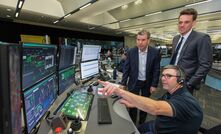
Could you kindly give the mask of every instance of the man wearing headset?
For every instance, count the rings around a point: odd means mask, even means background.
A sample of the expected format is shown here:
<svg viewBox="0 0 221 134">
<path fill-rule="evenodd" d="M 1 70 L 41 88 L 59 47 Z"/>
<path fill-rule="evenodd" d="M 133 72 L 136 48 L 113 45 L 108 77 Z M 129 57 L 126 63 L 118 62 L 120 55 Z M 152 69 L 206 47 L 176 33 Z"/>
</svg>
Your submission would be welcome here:
<svg viewBox="0 0 221 134">
<path fill-rule="evenodd" d="M 141 134 L 145 133 L 146 134 L 155 134 L 153 133 L 162 134 L 197 134 L 199 128 L 203 118 L 203 114 L 202 110 L 197 101 L 189 92 L 183 85 L 185 78 L 183 71 L 177 66 L 173 65 L 169 65 L 164 67 L 161 77 L 162 83 L 163 88 L 167 91 L 160 99 L 156 100 L 149 98 L 136 95 L 124 90 L 109 82 L 99 81 L 104 87 L 103 92 L 104 95 L 110 95 L 114 93 L 122 97 L 120 100 L 120 102 L 128 107 L 135 107 L 155 116 L 156 114 L 156 119 L 145 123 L 140 125 L 138 128 Z"/>
</svg>

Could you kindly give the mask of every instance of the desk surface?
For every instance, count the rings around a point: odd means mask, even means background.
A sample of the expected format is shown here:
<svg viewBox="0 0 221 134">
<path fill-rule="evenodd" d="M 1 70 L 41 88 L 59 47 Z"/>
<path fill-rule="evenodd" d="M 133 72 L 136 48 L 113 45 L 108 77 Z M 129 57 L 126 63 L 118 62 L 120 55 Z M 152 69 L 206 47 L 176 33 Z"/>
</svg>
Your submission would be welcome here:
<svg viewBox="0 0 221 134">
<path fill-rule="evenodd" d="M 97 97 L 95 97 L 93 102 L 86 128 L 85 134 L 94 134 L 92 133 L 101 134 L 126 134 L 139 133 L 131 120 L 128 113 L 126 109 L 123 105 L 119 103 L 117 99 L 108 98 L 109 107 L 112 120 L 112 124 L 98 124 L 97 121 L 97 101 Z"/>
<path fill-rule="evenodd" d="M 112 120 L 112 124 L 98 124 L 97 119 L 97 97 L 101 97 L 97 94 L 97 87 L 93 87 L 94 91 L 94 97 L 93 101 L 89 115 L 88 121 L 82 121 L 82 127 L 80 131 L 80 134 L 104 134 L 133 134 L 131 133 L 139 134 L 138 130 L 137 129 L 130 118 L 126 108 L 124 105 L 120 104 L 118 100 L 116 99 L 108 98 L 109 107 L 111 115 Z M 41 124 L 40 128 L 39 129 L 38 134 L 51 134 L 53 133 L 52 130 L 46 122 L 46 120 L 44 120 Z M 68 125 L 67 129 L 69 129 L 70 123 L 70 121 Z"/>
</svg>

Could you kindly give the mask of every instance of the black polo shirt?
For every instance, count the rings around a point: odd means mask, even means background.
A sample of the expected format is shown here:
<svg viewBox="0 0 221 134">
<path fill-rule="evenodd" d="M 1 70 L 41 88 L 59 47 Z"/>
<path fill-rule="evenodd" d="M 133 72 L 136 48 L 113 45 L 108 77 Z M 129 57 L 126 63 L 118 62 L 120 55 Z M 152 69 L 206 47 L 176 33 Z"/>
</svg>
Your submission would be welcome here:
<svg viewBox="0 0 221 134">
<path fill-rule="evenodd" d="M 180 88 L 172 94 L 167 93 L 160 98 L 160 100 L 164 100 L 168 102 L 171 106 L 173 111 L 173 117 L 161 116 L 157 116 L 155 124 L 155 129 L 157 134 L 197 134 L 199 128 L 201 124 L 203 117 L 203 113 L 201 108 L 199 105 L 197 100 L 184 88 Z"/>
</svg>

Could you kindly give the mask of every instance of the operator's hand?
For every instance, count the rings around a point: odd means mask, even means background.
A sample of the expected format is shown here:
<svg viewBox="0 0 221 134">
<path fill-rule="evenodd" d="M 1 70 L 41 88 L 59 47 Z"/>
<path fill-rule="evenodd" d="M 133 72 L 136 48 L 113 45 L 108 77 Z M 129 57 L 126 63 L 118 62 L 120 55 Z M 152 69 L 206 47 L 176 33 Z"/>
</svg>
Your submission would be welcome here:
<svg viewBox="0 0 221 134">
<path fill-rule="evenodd" d="M 119 90 L 120 90 L 117 86 L 117 85 L 112 83 L 99 80 L 98 81 L 99 83 L 104 86 L 103 91 L 103 95 L 112 95 L 113 93 L 118 94 Z"/>
</svg>

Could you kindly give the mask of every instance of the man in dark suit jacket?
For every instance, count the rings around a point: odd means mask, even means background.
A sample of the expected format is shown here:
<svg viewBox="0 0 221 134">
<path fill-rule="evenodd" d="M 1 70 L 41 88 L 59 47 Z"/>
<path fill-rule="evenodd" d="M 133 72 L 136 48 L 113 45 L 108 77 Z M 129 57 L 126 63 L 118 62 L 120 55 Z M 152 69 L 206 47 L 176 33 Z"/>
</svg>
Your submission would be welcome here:
<svg viewBox="0 0 221 134">
<path fill-rule="evenodd" d="M 141 96 L 149 97 L 151 94 L 151 92 L 155 91 L 159 81 L 160 69 L 160 55 L 159 50 L 148 45 L 150 42 L 150 33 L 144 30 L 138 32 L 136 40 L 137 46 L 133 48 L 132 48 L 128 51 L 127 56 L 125 63 L 125 71 L 124 71 L 122 79 L 121 84 L 125 86 L 128 86 L 128 90 L 133 93 L 139 95 L 141 91 Z M 137 112 L 137 108 L 131 108 L 130 110 L 129 108 L 129 113 L 134 123 L 136 123 Z M 139 124 L 141 124 L 145 122 L 147 114 L 146 112 L 140 111 L 140 115 Z M 128 83 L 128 79 L 129 77 L 129 81 Z"/>
<path fill-rule="evenodd" d="M 189 91 L 193 94 L 194 89 L 199 89 L 200 87 L 201 80 L 206 77 L 211 67 L 212 63 L 212 53 L 211 40 L 209 36 L 207 34 L 194 31 L 192 29 L 196 22 L 197 15 L 197 11 L 195 9 L 189 8 L 191 9 L 184 9 L 184 10 L 180 12 L 178 26 L 179 31 L 180 35 L 175 36 L 172 43 L 173 45 L 173 53 L 170 64 L 178 65 L 181 68 L 185 71 L 186 77 L 186 85 Z"/>
</svg>

